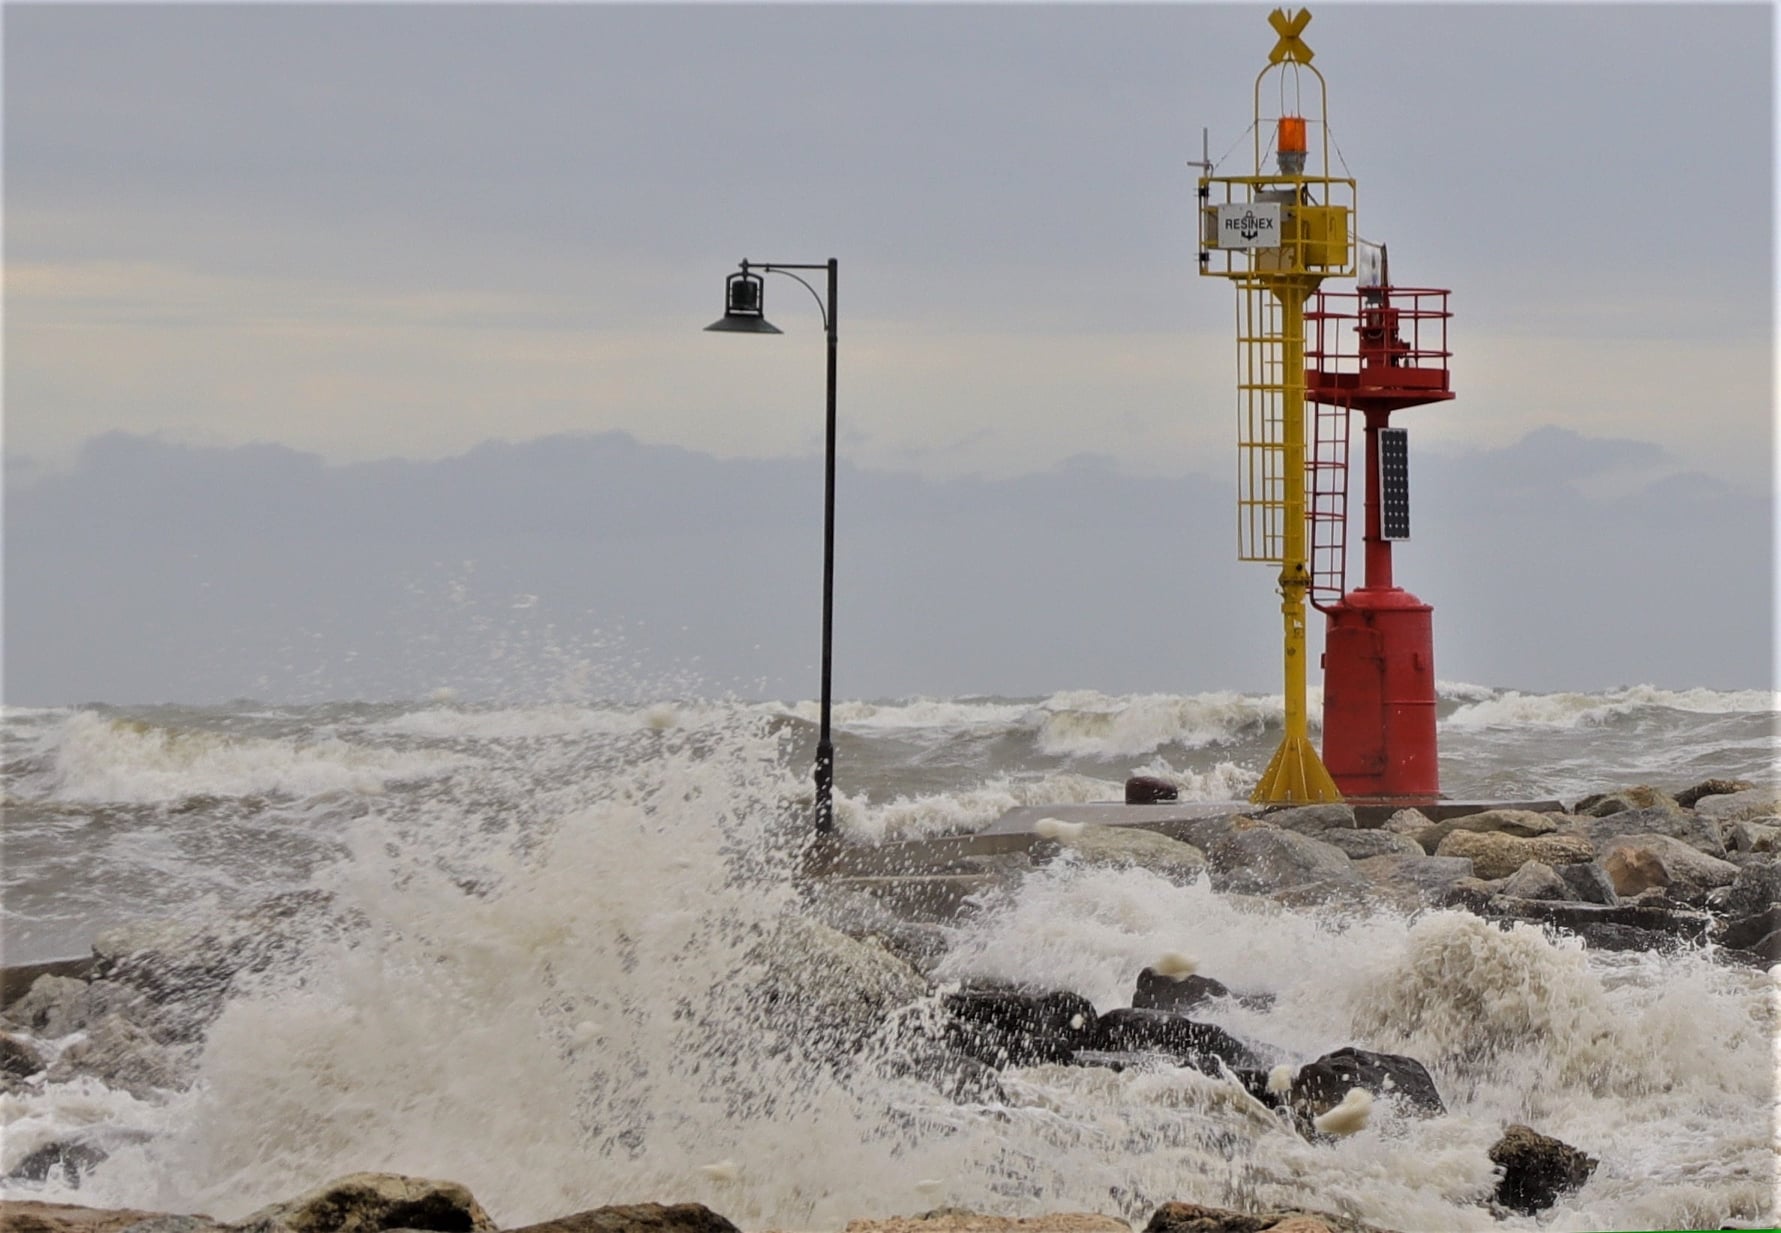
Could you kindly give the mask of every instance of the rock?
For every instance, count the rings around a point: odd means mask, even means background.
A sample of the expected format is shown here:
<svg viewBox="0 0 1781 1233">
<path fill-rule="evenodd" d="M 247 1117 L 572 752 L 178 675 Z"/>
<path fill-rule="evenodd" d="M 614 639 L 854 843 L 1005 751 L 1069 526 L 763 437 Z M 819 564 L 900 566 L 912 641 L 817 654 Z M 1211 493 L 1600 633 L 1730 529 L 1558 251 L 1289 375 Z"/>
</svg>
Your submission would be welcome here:
<svg viewBox="0 0 1781 1233">
<path fill-rule="evenodd" d="M 96 962 L 92 955 L 75 958 L 0 966 L 0 1011 L 4 1010 L 26 994 L 40 976 L 49 975 L 85 980 Z"/>
<path fill-rule="evenodd" d="M 1599 851 L 1615 838 L 1636 834 L 1660 834 L 1679 839 L 1695 849 L 1722 858 L 1725 853 L 1723 833 L 1717 821 L 1680 808 L 1649 807 L 1624 810 L 1604 817 L 1573 819 L 1563 828 L 1564 832 L 1584 835 Z"/>
<path fill-rule="evenodd" d="M 1131 1233 L 1129 1223 L 1114 1217 L 1084 1212 L 1051 1213 L 1025 1218 L 987 1215 L 954 1208 L 941 1208 L 918 1216 L 851 1220 L 845 1227 L 845 1233 Z"/>
<path fill-rule="evenodd" d="M 1124 799 L 1126 804 L 1144 804 L 1174 802 L 1179 799 L 1179 790 L 1176 784 L 1156 776 L 1136 775 L 1127 778 L 1124 787 Z"/>
<path fill-rule="evenodd" d="M 1554 866 L 1554 871 L 1566 884 L 1572 893 L 1566 897 L 1582 902 L 1612 906 L 1619 903 L 1619 897 L 1614 888 L 1611 880 L 1601 866 L 1593 861 L 1583 861 Z"/>
<path fill-rule="evenodd" d="M 1662 888 L 1667 895 L 1690 903 L 1703 902 L 1710 889 L 1731 883 L 1738 876 L 1738 867 L 1700 852 L 1678 839 L 1658 834 L 1621 836 L 1611 841 L 1600 854 L 1599 862 L 1621 897 L 1635 895 L 1649 888 Z"/>
<path fill-rule="evenodd" d="M 160 1214 L 132 1209 L 97 1209 L 78 1206 L 0 1198 L 0 1229 L 7 1233 L 117 1233 L 141 1222 L 157 1219 Z"/>
<path fill-rule="evenodd" d="M 1742 780 L 1708 779 L 1674 794 L 1673 798 L 1678 805 L 1687 808 L 1694 808 L 1703 797 L 1732 794 L 1756 787 L 1751 782 Z"/>
<path fill-rule="evenodd" d="M 1353 870 L 1380 887 L 1395 887 L 1410 891 L 1425 899 L 1437 898 L 1455 883 L 1474 876 L 1474 864 L 1469 858 L 1405 855 L 1386 855 L 1355 861 Z"/>
<path fill-rule="evenodd" d="M 1064 992 L 1033 993 L 1016 989 L 976 988 L 945 994 L 940 1003 L 948 1018 L 945 1029 L 946 1039 L 966 1054 L 993 1067 L 1069 1062 L 1077 1051 L 1095 1046 L 1097 1016 L 1092 1004 L 1080 995 Z"/>
<path fill-rule="evenodd" d="M 7 1020 L 43 1038 L 58 1039 L 87 1028 L 109 1014 L 121 1013 L 137 1018 L 144 999 L 139 992 L 110 981 L 88 981 L 53 975 L 45 975 L 38 978 L 27 993 L 12 1004 L 6 1012 Z"/>
<path fill-rule="evenodd" d="M 1158 1010 L 1120 1008 L 1100 1017 L 1092 1050 L 1111 1053 L 1147 1053 L 1168 1055 L 1178 1063 L 1210 1073 L 1218 1073 L 1220 1062 L 1231 1067 L 1258 1068 L 1263 1059 L 1223 1029 Z"/>
<path fill-rule="evenodd" d="M 145 1029 L 115 1013 L 101 1020 L 90 1029 L 86 1038 L 65 1048 L 47 1074 L 52 1082 L 63 1082 L 79 1075 L 89 1075 L 142 1099 L 156 1091 L 182 1087 L 186 1058 L 153 1038 Z"/>
<path fill-rule="evenodd" d="M 1298 1210 L 1273 1210 L 1262 1212 L 1241 1212 L 1180 1202 L 1163 1204 L 1152 1216 L 1143 1233 L 1387 1233 L 1386 1230 L 1338 1215 Z"/>
<path fill-rule="evenodd" d="M 1634 902 L 1612 906 L 1562 901 L 1515 899 L 1500 895 L 1491 898 L 1482 914 L 1499 919 L 1523 920 L 1570 930 L 1600 949 L 1625 950 L 1637 945 L 1655 949 L 1668 949 L 1677 941 L 1702 942 L 1712 922 L 1708 915 L 1685 908 L 1675 909 Z"/>
<path fill-rule="evenodd" d="M 1625 811 L 1655 808 L 1677 809 L 1679 804 L 1673 797 L 1657 788 L 1646 785 L 1639 785 L 1609 794 L 1597 794 L 1578 801 L 1572 810 L 1576 814 L 1600 818 Z"/>
<path fill-rule="evenodd" d="M 1265 821 L 1281 829 L 1308 835 L 1321 836 L 1322 832 L 1339 829 L 1353 830 L 1357 824 L 1353 807 L 1340 803 L 1324 803 L 1270 810 L 1262 815 Z"/>
<path fill-rule="evenodd" d="M 1133 1008 L 1183 1013 L 1213 998 L 1230 996 L 1230 990 L 1220 982 L 1197 974 L 1175 977 L 1158 973 L 1154 968 L 1145 967 L 1138 978 L 1132 1003 Z"/>
<path fill-rule="evenodd" d="M 1351 860 L 1358 861 L 1378 856 L 1398 854 L 1423 857 L 1424 851 L 1412 837 L 1382 829 L 1362 829 L 1350 830 L 1332 829 L 1321 832 L 1317 837 L 1323 842 L 1344 852 Z"/>
<path fill-rule="evenodd" d="M 1530 860 L 1538 860 L 1551 866 L 1591 859 L 1596 853 L 1588 840 L 1579 835 L 1547 834 L 1531 837 L 1521 837 L 1505 832 L 1486 832 L 1459 830 L 1451 833 L 1440 842 L 1436 855 L 1464 857 L 1472 861 L 1476 877 L 1487 879 L 1508 877 Z M 1519 811 L 1495 811 L 1501 813 L 1510 813 Z"/>
<path fill-rule="evenodd" d="M 1505 834 L 1519 838 L 1530 838 L 1551 834 L 1559 830 L 1559 821 L 1563 816 L 1528 810 L 1496 809 L 1455 817 L 1427 826 L 1413 836 L 1428 854 L 1439 854 L 1439 848 L 1447 837 L 1456 832 Z"/>
<path fill-rule="evenodd" d="M 492 1233 L 496 1225 L 462 1184 L 387 1173 L 361 1172 L 335 1179 L 286 1202 L 274 1204 L 254 1212 L 236 1226 L 240 1233 L 374 1233 L 400 1229 L 431 1230 L 437 1233 Z"/>
<path fill-rule="evenodd" d="M 1724 829 L 1725 842 L 1728 852 L 1773 854 L 1781 851 L 1781 824 L 1771 824 L 1754 820 L 1741 820 Z"/>
<path fill-rule="evenodd" d="M 1506 879 L 1500 893 L 1510 897 L 1535 900 L 1568 900 L 1574 897 L 1568 882 L 1559 876 L 1553 867 L 1537 860 L 1531 860 L 1524 864 Z"/>
<path fill-rule="evenodd" d="M 1749 917 L 1765 912 L 1781 902 L 1781 862 L 1767 861 L 1747 864 L 1741 867 L 1730 883 L 1710 896 L 1709 905 L 1733 918 Z"/>
<path fill-rule="evenodd" d="M 1085 863 L 1105 867 L 1135 867 L 1148 870 L 1176 883 L 1190 882 L 1202 875 L 1207 868 L 1207 857 L 1196 846 L 1162 834 L 1130 827 L 1090 825 L 1060 837 L 1057 842 Z"/>
<path fill-rule="evenodd" d="M 46 1068 L 46 1063 L 39 1052 L 28 1042 L 18 1036 L 0 1032 L 0 1072 L 23 1078 L 36 1074 Z"/>
<path fill-rule="evenodd" d="M 1405 808 L 1397 811 L 1390 815 L 1379 828 L 1390 833 L 1413 837 L 1434 824 L 1431 820 L 1419 810 L 1414 808 Z"/>
<path fill-rule="evenodd" d="M 1292 1080 L 1291 1097 L 1293 1104 L 1314 1118 L 1339 1104 L 1353 1088 L 1362 1088 L 1377 1096 L 1401 1101 L 1408 1110 L 1422 1116 L 1438 1116 L 1446 1109 L 1426 1068 L 1414 1058 L 1343 1047 L 1301 1067 Z"/>
<path fill-rule="evenodd" d="M 85 1173 L 108 1157 L 108 1153 L 94 1145 L 76 1140 L 64 1140 L 45 1144 L 18 1162 L 6 1175 L 6 1180 L 44 1181 L 54 1179 L 71 1188 L 78 1188 Z"/>
<path fill-rule="evenodd" d="M 610 1205 L 523 1227 L 508 1233 L 739 1233 L 737 1226 L 723 1216 L 698 1203 L 668 1205 L 646 1203 L 631 1205 Z"/>
<path fill-rule="evenodd" d="M 1719 823 L 1722 827 L 1734 822 L 1775 816 L 1781 813 L 1781 795 L 1775 788 L 1747 788 L 1728 794 L 1708 795 L 1697 800 L 1694 807 L 1696 812 Z"/>
<path fill-rule="evenodd" d="M 1763 949 L 1765 940 L 1781 929 L 1781 905 L 1772 905 L 1762 912 L 1743 917 L 1729 923 L 1718 935 L 1719 945 L 1750 951 L 1772 958 L 1771 953 Z"/>
<path fill-rule="evenodd" d="M 1212 845 L 1208 852 L 1214 889 L 1241 894 L 1264 894 L 1310 884 L 1335 888 L 1359 886 L 1348 857 L 1336 848 L 1304 835 L 1264 825 L 1238 831 Z"/>
<path fill-rule="evenodd" d="M 1562 1194 L 1579 1188 L 1587 1181 L 1599 1162 L 1585 1153 L 1554 1138 L 1541 1134 L 1522 1124 L 1512 1124 L 1489 1152 L 1489 1159 L 1505 1171 L 1494 1195 L 1498 1204 L 1513 1211 L 1530 1216 L 1553 1205 Z"/>
</svg>

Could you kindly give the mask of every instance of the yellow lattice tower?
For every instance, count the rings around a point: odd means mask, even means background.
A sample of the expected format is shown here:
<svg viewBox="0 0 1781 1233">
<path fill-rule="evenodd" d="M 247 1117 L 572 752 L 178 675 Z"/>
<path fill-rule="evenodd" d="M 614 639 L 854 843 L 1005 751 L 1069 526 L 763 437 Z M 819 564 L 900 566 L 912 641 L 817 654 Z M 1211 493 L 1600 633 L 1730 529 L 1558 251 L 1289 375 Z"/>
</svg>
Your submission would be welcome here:
<svg viewBox="0 0 1781 1233">
<path fill-rule="evenodd" d="M 1311 64 L 1314 54 L 1300 37 L 1312 15 L 1276 9 L 1268 19 L 1279 37 L 1255 83 L 1252 171 L 1247 175 L 1217 176 L 1209 163 L 1199 181 L 1202 275 L 1231 279 L 1238 291 L 1239 431 L 1238 519 L 1239 559 L 1278 564 L 1284 631 L 1285 736 L 1252 795 L 1256 802 L 1335 801 L 1342 797 L 1308 737 L 1306 603 L 1312 579 L 1307 542 L 1304 305 L 1326 277 L 1353 277 L 1355 182 L 1330 175 L 1325 79 Z M 1314 116 L 1304 107 L 1307 86 L 1316 94 Z"/>
</svg>

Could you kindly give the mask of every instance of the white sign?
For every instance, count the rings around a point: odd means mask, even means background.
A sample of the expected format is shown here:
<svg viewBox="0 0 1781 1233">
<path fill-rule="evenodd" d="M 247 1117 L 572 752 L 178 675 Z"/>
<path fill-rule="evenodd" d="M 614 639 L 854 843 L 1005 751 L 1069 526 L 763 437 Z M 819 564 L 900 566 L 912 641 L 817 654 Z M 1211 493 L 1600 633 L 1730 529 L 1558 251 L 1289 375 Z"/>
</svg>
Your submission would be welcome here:
<svg viewBox="0 0 1781 1233">
<path fill-rule="evenodd" d="M 1280 248 L 1280 205 L 1276 203 L 1236 203 L 1218 205 L 1216 247 L 1224 249 Z"/>
</svg>

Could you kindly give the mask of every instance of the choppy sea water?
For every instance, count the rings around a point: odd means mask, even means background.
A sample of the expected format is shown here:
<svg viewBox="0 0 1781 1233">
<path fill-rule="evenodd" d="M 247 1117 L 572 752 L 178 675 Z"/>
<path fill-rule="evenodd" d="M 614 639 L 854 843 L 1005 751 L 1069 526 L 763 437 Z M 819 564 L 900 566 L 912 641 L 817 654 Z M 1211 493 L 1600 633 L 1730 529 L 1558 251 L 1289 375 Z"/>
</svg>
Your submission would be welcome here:
<svg viewBox="0 0 1781 1233">
<path fill-rule="evenodd" d="M 1427 1063 L 1451 1111 L 1429 1122 L 1382 1111 L 1360 1135 L 1308 1144 L 1219 1080 L 1193 1071 L 1034 1067 L 1005 1074 L 1008 1102 L 961 1104 L 897 1071 L 828 1065 L 759 1034 L 743 998 L 761 937 L 801 904 L 790 874 L 807 788 L 815 706 L 675 700 L 643 705 L 467 705 L 444 697 L 419 704 L 7 710 L 5 730 L 5 962 L 81 954 L 101 928 L 166 917 L 202 923 L 294 889 L 324 891 L 328 918 L 239 990 L 200 1045 L 191 1088 L 136 1097 L 87 1078 L 0 1098 L 0 1173 L 42 1144 L 81 1129 L 112 1151 L 76 1191 L 54 1179 L 27 1187 L 45 1198 L 236 1216 L 341 1172 L 386 1169 L 464 1181 L 504 1226 L 625 1200 L 702 1200 L 748 1228 L 837 1228 L 849 1218 L 958 1206 L 1015 1215 L 1084 1208 L 1141 1220 L 1167 1199 L 1339 1209 L 1398 1230 L 1684 1228 L 1771 1216 L 1776 1211 L 1776 1084 L 1781 978 L 1702 956 L 1591 952 L 1523 926 L 1505 933 L 1466 916 L 1266 911 L 1149 874 L 1054 863 L 950 931 L 937 975 L 1073 989 L 1104 1010 L 1129 1003 L 1136 971 L 1170 950 L 1192 955 L 1205 975 L 1278 995 L 1269 1009 L 1227 1005 L 1214 1021 L 1297 1062 L 1346 1044 L 1410 1054 Z M 1041 699 L 965 698 L 842 703 L 836 711 L 841 826 L 861 841 L 976 830 L 1015 805 L 1115 799 L 1133 771 L 1171 777 L 1191 800 L 1245 795 L 1279 737 L 1280 699 L 1240 694 L 1113 696 L 1075 691 Z M 1568 797 L 1633 782 L 1678 787 L 1712 776 L 1774 782 L 1776 699 L 1766 692 L 1627 690 L 1550 696 L 1448 684 L 1440 706 L 1444 790 L 1452 797 Z M 1494 1185 L 1485 1151 L 1508 1121 L 1526 1121 L 1601 1158 L 1590 1184 L 1543 1216 L 1498 1222 L 1478 1203 Z"/>
</svg>

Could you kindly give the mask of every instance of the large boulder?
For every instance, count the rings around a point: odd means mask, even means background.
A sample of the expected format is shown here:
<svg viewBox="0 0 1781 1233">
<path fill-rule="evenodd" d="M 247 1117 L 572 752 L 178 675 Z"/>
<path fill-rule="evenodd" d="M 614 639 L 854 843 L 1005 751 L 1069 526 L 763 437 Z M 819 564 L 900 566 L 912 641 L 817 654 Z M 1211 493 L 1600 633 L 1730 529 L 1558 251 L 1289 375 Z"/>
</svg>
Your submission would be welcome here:
<svg viewBox="0 0 1781 1233">
<path fill-rule="evenodd" d="M 1678 839 L 1698 850 L 1717 857 L 1725 856 L 1724 834 L 1718 822 L 1690 810 L 1660 806 L 1625 810 L 1598 817 L 1585 817 L 1572 820 L 1564 827 L 1564 832 L 1585 835 L 1599 851 L 1615 838 L 1636 834 L 1661 834 Z"/>
<path fill-rule="evenodd" d="M 1323 832 L 1334 830 L 1353 830 L 1357 824 L 1353 806 L 1337 802 L 1280 808 L 1268 811 L 1262 816 L 1266 822 L 1281 829 L 1321 837 Z"/>
<path fill-rule="evenodd" d="M 1723 826 L 1737 821 L 1770 818 L 1781 815 L 1781 792 L 1772 787 L 1762 788 L 1748 788 L 1729 794 L 1705 796 L 1695 802 L 1696 812 L 1717 822 Z"/>
<path fill-rule="evenodd" d="M 1056 827 L 1049 836 L 1084 863 L 1107 867 L 1133 867 L 1145 869 L 1173 882 L 1185 883 L 1195 880 L 1205 872 L 1208 860 L 1203 852 L 1191 844 L 1156 832 L 1130 827 L 1091 825 Z M 1043 829 L 1047 819 L 1038 824 Z"/>
<path fill-rule="evenodd" d="M 1680 805 L 1687 808 L 1694 808 L 1703 797 L 1732 794 L 1756 787 L 1753 783 L 1743 780 L 1715 779 L 1705 780 L 1674 794 L 1673 799 Z"/>
<path fill-rule="evenodd" d="M 1135 1009 L 1159 1010 L 1179 1014 L 1184 1013 L 1214 998 L 1228 997 L 1231 991 L 1219 981 L 1196 974 L 1174 975 L 1158 972 L 1155 968 L 1146 967 L 1140 973 L 1136 983 L 1132 1004 Z"/>
<path fill-rule="evenodd" d="M 1381 829 L 1360 829 L 1350 830 L 1330 829 L 1316 835 L 1319 840 L 1344 852 L 1353 862 L 1383 855 L 1398 855 L 1423 856 L 1424 852 L 1420 845 L 1408 835 Z"/>
<path fill-rule="evenodd" d="M 1741 855 L 1781 853 L 1781 824 L 1773 824 L 1750 820 L 1742 820 L 1731 824 L 1724 832 L 1728 856 L 1735 853 Z"/>
<path fill-rule="evenodd" d="M 1500 891 L 1503 895 L 1517 898 L 1539 900 L 1569 900 L 1574 898 L 1570 884 L 1558 875 L 1552 866 L 1538 860 L 1530 860 L 1505 879 Z"/>
<path fill-rule="evenodd" d="M 1752 953 L 1771 963 L 1781 961 L 1781 905 L 1773 905 L 1764 911 L 1729 922 L 1716 939 L 1724 946 Z"/>
<path fill-rule="evenodd" d="M 945 1035 L 948 1042 L 963 1053 L 993 1067 L 1069 1062 L 1078 1051 L 1095 1047 L 1097 1016 L 1092 1003 L 1080 995 L 1061 991 L 1035 992 L 1010 988 L 972 988 L 944 994 L 940 1002 L 946 1018 Z"/>
<path fill-rule="evenodd" d="M 1540 861 L 1550 866 L 1591 859 L 1596 853 L 1587 839 L 1579 835 L 1545 834 L 1530 837 L 1520 837 L 1508 832 L 1457 830 L 1442 839 L 1436 851 L 1436 855 L 1462 857 L 1472 860 L 1475 875 L 1486 880 L 1510 876 L 1529 861 Z M 1518 811 L 1495 811 L 1505 814 Z"/>
<path fill-rule="evenodd" d="M 1680 807 L 1675 798 L 1660 789 L 1647 785 L 1637 785 L 1605 794 L 1596 794 L 1579 800 L 1573 808 L 1573 813 L 1600 818 L 1620 812 L 1658 807 L 1674 809 Z"/>
<path fill-rule="evenodd" d="M 7 1233 L 116 1233 L 144 1222 L 157 1219 L 159 1214 L 135 1209 L 100 1209 L 16 1199 L 0 1199 L 0 1228 Z"/>
<path fill-rule="evenodd" d="M 1397 1100 L 1409 1111 L 1425 1117 L 1445 1114 L 1445 1106 L 1426 1068 L 1414 1058 L 1345 1047 L 1324 1055 L 1300 1068 L 1291 1082 L 1291 1103 L 1313 1118 L 1340 1104 L 1351 1090 L 1361 1087 L 1377 1096 Z"/>
<path fill-rule="evenodd" d="M 1454 832 L 1489 833 L 1511 835 L 1522 839 L 1556 833 L 1564 816 L 1537 811 L 1509 809 L 1494 809 L 1455 817 L 1423 827 L 1413 835 L 1426 852 L 1437 855 L 1442 842 Z"/>
<path fill-rule="evenodd" d="M 1582 902 L 1612 906 L 1618 904 L 1619 898 L 1611 880 L 1599 864 L 1593 861 L 1584 861 L 1553 866 L 1554 872 L 1564 881 L 1571 892 L 1566 898 Z"/>
<path fill-rule="evenodd" d="M 1296 1209 L 1244 1212 L 1180 1202 L 1163 1204 L 1153 1215 L 1142 1233 L 1385 1233 L 1376 1227 L 1345 1216 Z"/>
<path fill-rule="evenodd" d="M 1682 841 L 1666 835 L 1642 834 L 1619 837 L 1609 842 L 1599 856 L 1599 862 L 1612 881 L 1617 894 L 1627 898 L 1652 888 L 1661 888 L 1666 895 L 1686 903 L 1701 903 L 1712 889 L 1731 883 L 1738 875 L 1738 866 L 1700 852 Z"/>
<path fill-rule="evenodd" d="M 1754 916 L 1781 904 L 1781 861 L 1755 861 L 1741 866 L 1732 881 L 1709 897 L 1709 905 L 1731 918 Z"/>
<path fill-rule="evenodd" d="M 47 1067 L 43 1057 L 28 1041 L 8 1033 L 0 1033 L 0 1072 L 22 1078 L 38 1073 Z"/>
<path fill-rule="evenodd" d="M 723 1216 L 698 1203 L 671 1204 L 645 1203 L 641 1204 L 606 1206 L 523 1227 L 507 1233 L 739 1233 L 737 1226 Z"/>
<path fill-rule="evenodd" d="M 147 1016 L 144 994 L 114 981 L 97 980 L 91 981 L 55 975 L 44 975 L 37 978 L 27 993 L 12 1004 L 5 1013 L 6 1021 L 45 1039 L 55 1040 L 86 1029 L 110 1015 L 121 1014 L 137 1021 Z"/>
<path fill-rule="evenodd" d="M 1213 887 L 1226 892 L 1263 895 L 1290 889 L 1311 886 L 1335 890 L 1359 885 L 1348 857 L 1338 849 L 1307 836 L 1270 826 L 1256 826 L 1236 832 L 1212 845 L 1208 853 Z"/>
<path fill-rule="evenodd" d="M 1474 877 L 1474 865 L 1469 858 L 1440 856 L 1384 855 L 1356 861 L 1352 868 L 1375 886 L 1427 901 L 1437 900 L 1457 882 Z"/>
<path fill-rule="evenodd" d="M 361 1172 L 334 1179 L 293 1199 L 257 1210 L 236 1226 L 240 1233 L 381 1233 L 385 1230 L 429 1230 L 435 1233 L 492 1233 L 496 1226 L 465 1186 L 454 1182 L 424 1179 L 389 1173 Z"/>
<path fill-rule="evenodd" d="M 1217 1074 L 1220 1063 L 1233 1067 L 1258 1067 L 1264 1060 L 1247 1046 L 1224 1030 L 1214 1025 L 1195 1022 L 1179 1015 L 1157 1010 L 1120 1008 L 1100 1017 L 1092 1049 L 1097 1052 L 1158 1054 L 1169 1057 L 1179 1064 Z"/>
<path fill-rule="evenodd" d="M 81 1075 L 95 1076 L 108 1086 L 122 1089 L 141 1099 L 156 1091 L 182 1087 L 191 1061 L 190 1051 L 162 1044 L 141 1027 L 119 1015 L 110 1015 L 93 1025 L 85 1037 L 63 1050 L 47 1073 L 50 1081 L 63 1082 Z"/>
<path fill-rule="evenodd" d="M 1579 1188 L 1587 1181 L 1599 1162 L 1582 1151 L 1521 1124 L 1512 1124 L 1489 1152 L 1489 1159 L 1504 1171 L 1495 1194 L 1496 1202 L 1503 1207 L 1524 1215 L 1532 1215 L 1553 1205 L 1562 1194 Z"/>
</svg>

